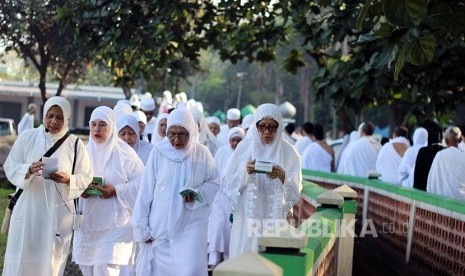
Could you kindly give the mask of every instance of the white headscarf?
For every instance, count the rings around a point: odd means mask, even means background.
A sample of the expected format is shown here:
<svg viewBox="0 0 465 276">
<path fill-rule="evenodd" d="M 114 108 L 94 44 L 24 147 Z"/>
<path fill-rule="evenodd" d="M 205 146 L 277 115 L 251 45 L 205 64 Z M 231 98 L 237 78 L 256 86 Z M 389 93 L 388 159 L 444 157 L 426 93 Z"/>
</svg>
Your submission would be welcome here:
<svg viewBox="0 0 465 276">
<path fill-rule="evenodd" d="M 42 125 L 44 133 L 45 133 L 47 146 L 48 148 L 52 145 L 69 131 L 69 121 L 71 114 L 71 106 L 68 100 L 60 96 L 53 96 L 47 100 L 44 106 L 43 115 L 43 121 L 45 121 L 47 113 L 52 106 L 56 106 L 60 107 L 63 113 L 64 120 L 64 124 L 62 128 L 59 132 L 55 134 L 51 134 L 51 133 L 45 130 L 45 125 Z"/>
<path fill-rule="evenodd" d="M 168 117 L 168 113 L 165 113 L 161 114 L 156 118 L 155 127 L 152 134 L 151 144 L 155 144 L 162 141 L 167 136 L 163 137 L 161 136 L 158 131 L 159 131 L 159 124 L 162 119 L 167 119 Z"/>
<path fill-rule="evenodd" d="M 92 162 L 95 175 L 103 175 L 106 166 L 109 161 L 111 153 L 117 144 L 118 138 L 116 132 L 115 116 L 114 111 L 110 108 L 106 106 L 102 106 L 95 108 L 91 115 L 89 124 L 90 126 L 92 121 L 99 120 L 106 122 L 110 128 L 108 137 L 106 141 L 102 144 L 97 144 L 93 139 L 90 133 L 89 141 L 86 147 L 89 153 L 90 158 Z"/>
<path fill-rule="evenodd" d="M 138 123 L 140 121 L 144 123 L 145 126 L 147 123 L 147 118 L 144 112 L 140 111 L 135 111 L 131 114 L 137 119 Z"/>
<path fill-rule="evenodd" d="M 253 142 L 252 151 L 252 159 L 260 159 L 270 161 L 272 161 L 276 164 L 278 164 L 280 159 L 281 146 L 283 141 L 282 137 L 283 129 L 284 129 L 283 118 L 278 106 L 277 105 L 266 103 L 268 104 L 263 104 L 258 107 L 255 114 L 254 121 L 249 130 L 251 133 Z M 275 137 L 272 143 L 268 144 L 263 144 L 260 138 L 256 124 L 264 118 L 270 118 L 274 120 L 278 123 L 278 129 L 276 133 Z"/>
<path fill-rule="evenodd" d="M 167 123 L 167 133 L 169 128 L 173 126 L 179 126 L 185 128 L 189 135 L 189 139 L 187 145 L 182 149 L 176 149 L 173 147 L 168 139 L 166 139 L 156 145 L 164 156 L 174 161 L 181 162 L 183 161 L 191 155 L 195 147 L 198 143 L 198 135 L 197 126 L 191 113 L 187 109 L 183 108 L 177 108 L 171 112 L 168 116 Z"/>
<path fill-rule="evenodd" d="M 230 129 L 228 133 L 228 140 L 235 137 L 240 137 L 242 140 L 245 136 L 245 133 L 243 129 L 239 127 L 234 127 Z"/>
<path fill-rule="evenodd" d="M 139 143 L 140 139 L 139 138 L 139 125 L 137 119 L 131 114 L 125 114 L 120 117 L 117 122 L 117 127 L 116 131 L 118 134 L 120 130 L 127 126 L 128 126 L 133 129 L 137 136 L 136 143 L 134 146 L 134 148 L 137 152 L 137 147 Z"/>
<path fill-rule="evenodd" d="M 122 116 L 126 114 L 132 114 L 133 112 L 131 105 L 127 103 L 117 103 L 113 108 L 116 119 L 116 122 Z"/>
</svg>

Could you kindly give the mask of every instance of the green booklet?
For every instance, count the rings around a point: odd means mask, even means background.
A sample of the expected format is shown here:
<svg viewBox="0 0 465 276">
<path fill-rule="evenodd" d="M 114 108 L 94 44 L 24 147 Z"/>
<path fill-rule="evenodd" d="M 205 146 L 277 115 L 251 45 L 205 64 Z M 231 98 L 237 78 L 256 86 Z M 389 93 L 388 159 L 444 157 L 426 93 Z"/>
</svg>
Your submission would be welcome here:
<svg viewBox="0 0 465 276">
<path fill-rule="evenodd" d="M 182 197 L 187 196 L 189 194 L 193 194 L 195 200 L 199 202 L 199 203 L 203 203 L 203 200 L 201 196 L 198 192 L 198 191 L 193 188 L 185 188 L 179 192 Z"/>
<path fill-rule="evenodd" d="M 104 184 L 104 177 L 94 176 L 91 183 L 85 191 L 87 195 L 92 196 L 102 196 L 103 194 L 101 190 Z"/>
</svg>

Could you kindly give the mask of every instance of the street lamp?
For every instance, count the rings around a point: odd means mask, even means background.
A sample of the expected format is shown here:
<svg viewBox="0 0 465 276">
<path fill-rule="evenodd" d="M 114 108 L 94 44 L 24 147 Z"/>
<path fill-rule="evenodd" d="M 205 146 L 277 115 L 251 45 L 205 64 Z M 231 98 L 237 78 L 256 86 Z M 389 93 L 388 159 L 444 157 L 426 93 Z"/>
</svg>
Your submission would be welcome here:
<svg viewBox="0 0 465 276">
<path fill-rule="evenodd" d="M 245 78 L 247 74 L 246 72 L 237 72 L 237 74 L 236 75 L 240 82 L 239 83 L 239 89 L 237 99 L 236 108 L 239 109 L 240 109 L 240 103 L 242 91 L 242 85 L 243 81 Z"/>
</svg>

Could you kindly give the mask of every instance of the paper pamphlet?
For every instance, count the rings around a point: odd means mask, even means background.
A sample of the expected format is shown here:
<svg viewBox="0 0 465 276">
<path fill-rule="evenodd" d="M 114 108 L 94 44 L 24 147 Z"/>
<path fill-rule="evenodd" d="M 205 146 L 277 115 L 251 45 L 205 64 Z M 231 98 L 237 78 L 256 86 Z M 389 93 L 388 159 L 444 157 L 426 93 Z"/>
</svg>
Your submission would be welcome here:
<svg viewBox="0 0 465 276">
<path fill-rule="evenodd" d="M 198 191 L 192 188 L 186 188 L 182 190 L 178 193 L 183 197 L 191 193 L 194 195 L 194 199 L 200 203 L 203 203 L 203 200 L 201 196 L 198 192 Z"/>
<path fill-rule="evenodd" d="M 265 174 L 272 171 L 273 167 L 273 162 L 270 161 L 260 160 L 257 159 L 255 162 L 255 169 L 256 173 L 265 173 Z"/>
<path fill-rule="evenodd" d="M 45 164 L 44 165 L 42 169 L 42 176 L 45 178 L 49 178 L 50 174 L 51 174 L 58 171 L 58 159 L 56 158 L 43 157 L 41 161 Z"/>
<path fill-rule="evenodd" d="M 102 196 L 103 194 L 101 190 L 99 188 L 103 186 L 104 185 L 104 181 L 103 177 L 95 176 L 94 176 L 91 183 L 87 189 L 85 191 L 87 195 L 92 196 Z"/>
</svg>

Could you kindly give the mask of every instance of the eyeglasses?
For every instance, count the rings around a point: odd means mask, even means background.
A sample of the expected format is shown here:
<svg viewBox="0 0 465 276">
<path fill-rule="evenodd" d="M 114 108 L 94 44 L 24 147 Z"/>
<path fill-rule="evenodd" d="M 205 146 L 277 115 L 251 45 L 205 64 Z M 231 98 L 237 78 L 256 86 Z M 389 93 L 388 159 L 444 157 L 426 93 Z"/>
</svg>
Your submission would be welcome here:
<svg viewBox="0 0 465 276">
<path fill-rule="evenodd" d="M 168 131 L 167 135 L 170 140 L 173 140 L 177 138 L 181 140 L 184 140 L 188 138 L 189 137 L 189 133 L 185 132 L 176 133 L 174 132 Z"/>
<path fill-rule="evenodd" d="M 256 126 L 259 132 L 265 132 L 267 130 L 272 133 L 276 132 L 278 129 L 279 125 L 271 125 L 257 124 Z"/>
</svg>

